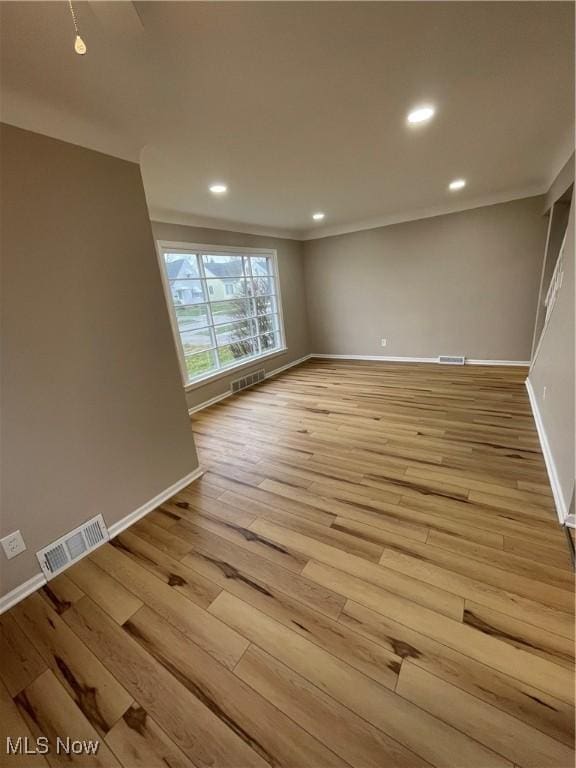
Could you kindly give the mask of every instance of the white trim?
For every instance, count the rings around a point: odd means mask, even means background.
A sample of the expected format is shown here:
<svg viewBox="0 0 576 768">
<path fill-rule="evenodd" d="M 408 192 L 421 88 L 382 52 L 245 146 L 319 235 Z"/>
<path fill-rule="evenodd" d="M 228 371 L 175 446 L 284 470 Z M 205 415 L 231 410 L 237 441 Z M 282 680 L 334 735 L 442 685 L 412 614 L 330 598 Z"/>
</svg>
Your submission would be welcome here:
<svg viewBox="0 0 576 768">
<path fill-rule="evenodd" d="M 307 241 L 346 234 L 420 220 L 457 213 L 542 195 L 546 193 L 548 186 L 539 184 L 500 194 L 494 194 L 476 198 L 458 203 L 450 202 L 436 206 L 419 210 L 385 215 L 353 223 L 338 225 L 326 225 L 301 233 L 300 240 Z"/>
<path fill-rule="evenodd" d="M 233 394 L 231 390 L 228 390 L 195 406 L 189 408 L 188 412 L 190 416 L 197 412 L 217 403 Z M 292 361 L 284 365 L 265 374 L 265 380 L 277 375 L 286 370 L 302 363 L 315 355 L 308 354 L 294 361 Z"/>
<path fill-rule="evenodd" d="M 330 359 L 379 361 L 386 362 L 423 363 L 427 363 L 438 364 L 438 357 L 416 357 L 404 356 L 400 357 L 394 356 L 349 355 L 313 353 L 309 356 L 313 358 Z M 466 358 L 464 364 L 469 365 L 502 366 L 512 366 L 529 367 L 529 361 L 497 360 L 470 359 Z"/>
<path fill-rule="evenodd" d="M 158 507 L 185 487 L 203 475 L 204 471 L 200 466 L 192 472 L 177 481 L 140 507 L 120 520 L 112 524 L 108 529 L 110 538 L 113 538 L 144 516 Z"/>
<path fill-rule="evenodd" d="M 170 224 L 243 234 L 299 241 L 301 233 L 290 229 L 270 227 L 244 223 L 210 217 L 201 216 L 190 213 L 153 207 L 148 210 L 152 225 Z"/>
<path fill-rule="evenodd" d="M 239 370 L 256 362 L 286 351 L 285 332 L 280 274 L 276 248 L 254 248 L 246 246 L 235 246 L 215 245 L 156 239 L 156 249 L 164 293 L 171 324 L 184 390 L 189 391 L 208 382 L 226 375 L 233 370 Z M 184 351 L 174 303 L 166 270 L 164 255 L 166 251 L 193 254 L 198 258 L 199 274 L 198 280 L 204 285 L 207 281 L 202 254 L 235 253 L 243 257 L 243 265 L 246 257 L 262 254 L 271 260 L 272 271 L 269 276 L 273 281 L 275 293 L 269 295 L 275 299 L 276 311 L 268 314 L 277 317 L 278 330 L 273 332 L 278 336 L 279 346 L 263 354 L 254 355 L 239 362 L 222 367 L 219 363 L 217 349 L 217 341 L 210 297 L 207 292 L 205 301 L 201 303 L 207 307 L 210 320 L 208 327 L 213 341 L 213 346 L 203 351 L 215 352 L 214 358 L 218 364 L 217 368 L 189 382 Z M 252 268 L 250 260 L 250 278 L 244 270 L 244 279 L 252 278 Z M 251 299 L 256 297 L 245 297 Z"/>
<path fill-rule="evenodd" d="M 266 373 L 265 379 L 271 378 L 279 374 L 284 371 L 302 363 L 314 356 L 312 354 L 308 354 L 294 361 L 292 361 L 274 370 Z"/>
<path fill-rule="evenodd" d="M 565 519 L 564 522 L 565 525 L 570 528 L 576 528 L 576 515 L 572 514 L 568 514 Z"/>
<path fill-rule="evenodd" d="M 500 360 L 478 359 L 466 359 L 464 364 L 471 365 L 494 366 L 503 366 L 530 367 L 530 361 L 526 360 Z"/>
<path fill-rule="evenodd" d="M 223 393 L 204 401 L 197 405 L 188 409 L 189 417 L 198 411 L 211 406 L 233 394 L 231 390 L 228 390 Z"/>
<path fill-rule="evenodd" d="M 0 598 L 0 615 L 39 589 L 47 583 L 46 577 L 42 573 L 38 573 L 5 595 Z"/>
<path fill-rule="evenodd" d="M 208 252 L 211 254 L 223 253 L 221 254 L 237 253 L 241 255 L 248 253 L 249 255 L 256 254 L 272 255 L 276 254 L 275 248 L 260 248 L 248 246 L 230 246 L 219 244 L 202 243 L 177 241 L 158 239 L 157 242 L 160 249 L 173 249 L 177 251 L 183 251 L 187 253 L 194 252 Z M 199 278 L 190 278 L 194 280 Z"/>
<path fill-rule="evenodd" d="M 131 513 L 108 527 L 109 538 L 112 539 L 138 520 L 155 509 L 182 489 L 201 476 L 204 470 L 199 466 L 197 469 L 182 478 L 164 490 L 159 494 Z M 47 580 L 43 573 L 37 573 L 25 582 L 0 598 L 0 614 L 6 611 L 46 584 Z M 73 561 L 64 569 L 60 573 L 64 572 L 77 561 Z"/>
<path fill-rule="evenodd" d="M 413 211 L 406 211 L 388 214 L 347 224 L 328 224 L 312 229 L 291 229 L 270 227 L 196 215 L 192 213 L 164 209 L 154 207 L 149 210 L 152 225 L 173 224 L 232 232 L 300 241 L 306 241 L 372 229 L 475 209 L 545 194 L 549 190 L 550 184 L 537 184 L 498 194 L 490 194 L 457 203 L 447 200 L 439 205 Z"/>
<path fill-rule="evenodd" d="M 568 514 L 568 506 L 563 496 L 553 456 L 547 436 L 542 418 L 539 410 L 536 397 L 530 380 L 527 378 L 525 383 L 543 455 L 555 503 L 558 518 L 561 525 L 565 525 Z"/>
<path fill-rule="evenodd" d="M 437 363 L 439 358 L 423 357 L 403 357 L 371 355 L 330 354 L 314 353 L 310 356 L 314 358 L 327 359 L 350 360 L 381 361 L 384 362 L 408 362 L 431 363 Z"/>
</svg>

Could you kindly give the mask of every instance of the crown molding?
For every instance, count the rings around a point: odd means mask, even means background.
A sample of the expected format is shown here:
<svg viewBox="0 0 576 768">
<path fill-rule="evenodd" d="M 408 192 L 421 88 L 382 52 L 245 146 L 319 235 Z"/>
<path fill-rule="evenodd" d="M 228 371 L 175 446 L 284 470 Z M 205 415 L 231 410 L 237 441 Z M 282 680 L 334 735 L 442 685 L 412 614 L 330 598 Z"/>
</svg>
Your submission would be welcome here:
<svg viewBox="0 0 576 768">
<path fill-rule="evenodd" d="M 536 196 L 545 195 L 548 186 L 539 184 L 512 191 L 484 196 L 457 203 L 446 204 L 414 211 L 381 216 L 355 223 L 340 225 L 326 226 L 305 232 L 302 236 L 302 240 L 307 241 L 346 234 L 414 221 L 461 212 Z"/>
<path fill-rule="evenodd" d="M 441 216 L 514 201 L 520 199 L 543 195 L 547 192 L 547 185 L 538 184 L 523 188 L 515 191 L 489 195 L 466 201 L 427 208 L 416 211 L 386 215 L 350 224 L 327 226 L 303 232 L 235 222 L 153 207 L 149 209 L 151 221 L 157 224 L 166 223 L 279 238 L 302 241 L 308 241 L 373 229 L 403 223 Z"/>
<path fill-rule="evenodd" d="M 244 223 L 192 214 L 160 208 L 152 206 L 149 211 L 151 221 L 155 224 L 171 224 L 233 232 L 300 241 L 302 239 L 301 233 L 291 230 Z"/>
</svg>

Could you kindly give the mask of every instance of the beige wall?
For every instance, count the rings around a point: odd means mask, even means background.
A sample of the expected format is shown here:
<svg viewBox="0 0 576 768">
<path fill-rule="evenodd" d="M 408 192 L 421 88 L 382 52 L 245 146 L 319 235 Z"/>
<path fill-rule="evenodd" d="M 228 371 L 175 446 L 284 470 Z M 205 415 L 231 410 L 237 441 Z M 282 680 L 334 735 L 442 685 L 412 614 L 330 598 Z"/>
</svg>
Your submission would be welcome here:
<svg viewBox="0 0 576 768">
<path fill-rule="evenodd" d="M 542 215 L 543 198 L 535 197 L 487 207 L 349 234 L 309 241 L 304 244 L 306 282 L 312 351 L 316 353 L 351 355 L 384 355 L 396 357 L 435 357 L 441 354 L 461 354 L 473 359 L 529 361 L 547 223 Z M 381 337 L 387 338 L 386 349 L 380 346 Z"/>
<path fill-rule="evenodd" d="M 310 352 L 305 295 L 303 255 L 302 243 L 292 240 L 203 228 L 157 222 L 153 222 L 152 227 L 155 239 L 196 244 L 220 245 L 276 249 L 280 282 L 287 352 L 261 361 L 256 361 L 240 371 L 236 370 L 228 375 L 186 392 L 189 409 L 230 390 L 230 381 L 254 370 L 262 368 L 269 372 L 301 358 Z"/>
<path fill-rule="evenodd" d="M 575 435 L 576 431 L 574 398 L 575 394 L 575 332 L 574 328 L 575 314 L 575 214 L 573 197 L 569 216 L 566 242 L 563 256 L 564 274 L 561 287 L 537 351 L 529 376 L 537 407 L 549 447 L 558 481 L 557 487 L 562 500 L 561 504 L 566 512 L 570 505 L 575 483 Z"/>
<path fill-rule="evenodd" d="M 8 562 L 0 552 L 1 594 L 6 593 L 40 571 L 34 552 L 99 512 L 110 526 L 198 467 L 161 285 L 142 183 L 138 165 L 10 126 L 1 126 L 2 283 L 1 308 L 2 337 L 1 392 L 1 536 L 20 528 L 29 549 Z"/>
</svg>

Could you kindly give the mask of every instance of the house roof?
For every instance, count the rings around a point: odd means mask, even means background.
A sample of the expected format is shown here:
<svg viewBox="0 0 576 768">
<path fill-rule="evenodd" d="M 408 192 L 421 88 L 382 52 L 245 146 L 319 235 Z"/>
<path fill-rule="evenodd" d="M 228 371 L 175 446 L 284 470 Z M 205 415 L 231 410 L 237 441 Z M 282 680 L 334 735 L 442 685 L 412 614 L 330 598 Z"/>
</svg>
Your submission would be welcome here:
<svg viewBox="0 0 576 768">
<path fill-rule="evenodd" d="M 222 262 L 208 261 L 204 263 L 204 269 L 207 277 L 220 278 L 231 278 L 240 277 L 237 273 L 237 266 L 232 262 Z M 188 261 L 183 258 L 166 262 L 166 269 L 168 278 L 172 280 L 181 279 L 186 279 L 187 275 L 182 275 L 181 272 L 185 266 L 188 266 Z M 255 273 L 260 273 L 259 276 L 263 276 L 267 273 L 257 264 L 253 264 L 253 269 Z"/>
<path fill-rule="evenodd" d="M 187 264 L 186 259 L 179 259 L 172 261 L 166 261 L 166 269 L 167 275 L 169 279 L 176 279 L 180 277 L 180 272 L 185 264 Z"/>
</svg>

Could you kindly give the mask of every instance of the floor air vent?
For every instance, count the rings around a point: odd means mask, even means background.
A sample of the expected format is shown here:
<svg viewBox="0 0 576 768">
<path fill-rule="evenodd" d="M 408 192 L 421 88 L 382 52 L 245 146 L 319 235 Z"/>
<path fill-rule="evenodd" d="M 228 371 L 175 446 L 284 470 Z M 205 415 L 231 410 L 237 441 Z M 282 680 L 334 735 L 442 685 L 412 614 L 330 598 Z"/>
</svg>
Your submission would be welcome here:
<svg viewBox="0 0 576 768">
<path fill-rule="evenodd" d="M 439 356 L 438 362 L 442 364 L 461 365 L 465 364 L 465 356 Z"/>
<path fill-rule="evenodd" d="M 59 539 L 47 547 L 36 553 L 44 575 L 49 579 L 110 538 L 102 515 L 98 515 L 92 519 Z"/>
<path fill-rule="evenodd" d="M 234 393 L 252 386 L 264 380 L 265 376 L 265 369 L 261 369 L 231 382 L 231 391 Z"/>
</svg>

